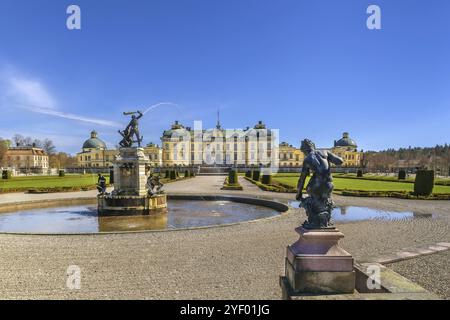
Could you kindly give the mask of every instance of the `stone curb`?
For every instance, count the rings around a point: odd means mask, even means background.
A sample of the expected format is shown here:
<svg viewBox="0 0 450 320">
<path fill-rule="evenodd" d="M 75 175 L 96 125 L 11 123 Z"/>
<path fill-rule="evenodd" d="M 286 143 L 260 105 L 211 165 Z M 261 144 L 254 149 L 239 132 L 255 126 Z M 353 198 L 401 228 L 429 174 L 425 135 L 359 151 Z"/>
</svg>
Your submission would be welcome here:
<svg viewBox="0 0 450 320">
<path fill-rule="evenodd" d="M 398 262 L 423 256 L 441 252 L 448 250 L 450 250 L 450 242 L 440 242 L 435 244 L 429 245 L 422 245 L 415 247 L 405 249 L 392 253 L 373 258 L 365 259 L 361 262 L 373 262 L 383 264 L 388 264 Z"/>
</svg>

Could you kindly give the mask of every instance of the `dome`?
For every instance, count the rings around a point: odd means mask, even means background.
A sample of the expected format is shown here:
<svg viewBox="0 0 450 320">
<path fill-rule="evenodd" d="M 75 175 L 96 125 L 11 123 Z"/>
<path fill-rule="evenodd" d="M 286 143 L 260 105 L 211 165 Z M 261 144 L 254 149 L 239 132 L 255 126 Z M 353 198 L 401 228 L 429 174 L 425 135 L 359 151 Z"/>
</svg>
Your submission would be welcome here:
<svg viewBox="0 0 450 320">
<path fill-rule="evenodd" d="M 98 138 L 97 137 L 97 133 L 96 131 L 92 131 L 91 134 L 91 138 L 85 141 L 82 148 L 85 149 L 106 149 L 106 145 L 103 141 Z"/>
<path fill-rule="evenodd" d="M 344 132 L 343 135 L 343 137 L 334 143 L 334 147 L 348 147 L 357 148 L 357 145 L 355 141 L 349 137 L 349 133 L 348 132 Z"/>
</svg>

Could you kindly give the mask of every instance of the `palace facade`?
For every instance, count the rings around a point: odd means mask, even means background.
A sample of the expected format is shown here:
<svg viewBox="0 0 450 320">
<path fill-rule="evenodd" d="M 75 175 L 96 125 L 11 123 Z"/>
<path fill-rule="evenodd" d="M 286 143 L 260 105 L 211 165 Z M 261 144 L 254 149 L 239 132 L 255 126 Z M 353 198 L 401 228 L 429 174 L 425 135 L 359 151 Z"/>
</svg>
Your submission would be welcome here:
<svg viewBox="0 0 450 320">
<path fill-rule="evenodd" d="M 43 149 L 32 146 L 19 146 L 15 147 L 10 147 L 6 152 L 6 165 L 10 168 L 23 173 L 30 173 L 43 174 L 48 172 L 49 166 L 49 158 L 47 153 Z"/>
<path fill-rule="evenodd" d="M 335 140 L 332 148 L 317 148 L 320 150 L 324 150 L 329 151 L 339 156 L 344 160 L 343 167 L 360 167 L 362 164 L 363 152 L 357 150 L 357 145 L 355 140 L 351 139 L 348 132 L 344 132 L 342 138 L 338 140 Z M 304 159 L 304 155 L 300 148 L 297 148 L 285 142 L 281 142 L 279 149 L 279 161 L 280 167 L 298 167 L 302 165 Z"/>
<path fill-rule="evenodd" d="M 215 128 L 205 130 L 201 128 L 200 122 L 194 123 L 194 130 L 190 127 L 186 127 L 177 121 L 175 121 L 169 130 L 165 130 L 161 138 L 163 161 L 163 166 L 188 165 L 241 166 L 263 165 L 264 166 L 278 166 L 278 130 L 268 129 L 264 123 L 260 121 L 252 128 L 248 127 L 245 129 L 223 129 L 218 121 Z"/>
<path fill-rule="evenodd" d="M 244 129 L 223 129 L 218 121 L 216 127 L 212 129 L 202 129 L 201 122 L 194 122 L 194 128 L 186 127 L 178 121 L 175 121 L 168 130 L 163 131 L 161 138 L 161 146 L 151 143 L 144 147 L 144 152 L 149 158 L 153 166 L 171 167 L 176 166 L 242 166 L 301 167 L 304 159 L 304 154 L 297 148 L 285 142 L 278 143 L 278 130 L 268 129 L 264 123 L 260 121 L 252 127 L 248 127 Z M 91 137 L 83 143 L 82 151 L 77 154 L 77 166 L 83 168 L 102 168 L 111 167 L 118 150 L 114 149 L 107 149 L 106 145 L 97 135 L 97 131 L 91 131 Z M 362 152 L 358 151 L 356 142 L 345 132 L 340 140 L 334 141 L 334 147 L 322 149 L 329 150 L 344 159 L 343 167 L 360 167 L 362 160 Z"/>
</svg>

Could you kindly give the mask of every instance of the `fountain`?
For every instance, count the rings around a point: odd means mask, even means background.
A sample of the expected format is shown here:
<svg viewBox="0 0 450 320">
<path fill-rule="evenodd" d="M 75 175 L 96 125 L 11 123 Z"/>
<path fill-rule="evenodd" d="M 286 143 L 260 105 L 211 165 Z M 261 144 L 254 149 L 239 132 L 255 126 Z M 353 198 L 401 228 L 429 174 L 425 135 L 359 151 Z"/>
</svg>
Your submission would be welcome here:
<svg viewBox="0 0 450 320">
<path fill-rule="evenodd" d="M 167 200 L 166 196 L 161 189 L 161 185 L 156 177 L 146 175 L 150 166 L 150 160 L 145 154 L 141 144 L 143 137 L 139 135 L 138 120 L 144 115 L 139 111 L 134 112 L 124 112 L 124 115 L 132 115 L 130 122 L 124 130 L 119 132 L 123 138 L 120 142 L 119 154 L 114 161 L 114 190 L 110 193 L 106 193 L 104 187 L 99 188 L 98 203 L 98 214 L 103 216 L 128 215 L 146 215 L 160 213 L 165 213 L 167 210 Z M 133 147 L 133 143 L 137 143 L 138 147 Z"/>
</svg>

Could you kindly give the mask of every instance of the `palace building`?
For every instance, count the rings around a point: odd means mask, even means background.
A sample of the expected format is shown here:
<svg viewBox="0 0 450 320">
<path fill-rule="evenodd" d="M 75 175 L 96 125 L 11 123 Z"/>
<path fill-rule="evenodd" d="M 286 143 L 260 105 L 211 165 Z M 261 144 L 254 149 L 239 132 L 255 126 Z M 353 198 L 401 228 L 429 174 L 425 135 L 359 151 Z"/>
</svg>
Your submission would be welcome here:
<svg viewBox="0 0 450 320">
<path fill-rule="evenodd" d="M 304 159 L 304 155 L 302 151 L 298 148 L 296 148 L 286 142 L 282 142 L 279 146 L 279 163 L 280 167 L 301 167 Z"/>
<path fill-rule="evenodd" d="M 249 166 L 253 165 L 274 166 L 278 165 L 278 130 L 268 129 L 264 123 L 260 121 L 252 128 L 248 127 L 245 129 L 226 129 L 222 128 L 218 119 L 216 128 L 203 130 L 198 122 L 194 124 L 194 130 L 190 127 L 186 127 L 177 121 L 172 124 L 170 129 L 164 131 L 161 140 L 163 150 L 162 152 L 163 158 L 162 162 L 164 166 L 184 165 L 221 166 Z"/>
<path fill-rule="evenodd" d="M 301 167 L 304 159 L 304 154 L 299 149 L 285 142 L 278 143 L 278 130 L 268 129 L 261 120 L 251 128 L 239 129 L 223 129 L 218 120 L 214 129 L 202 129 L 201 122 L 194 122 L 194 128 L 186 127 L 178 121 L 174 122 L 168 130 L 163 131 L 161 138 L 161 146 L 151 143 L 144 147 L 144 152 L 149 158 L 153 166 L 163 167 L 182 166 L 235 166 L 246 167 L 250 166 L 277 167 Z M 77 166 L 81 168 L 104 168 L 111 167 L 118 150 L 107 148 L 105 143 L 99 138 L 96 131 L 92 131 L 90 138 L 83 143 L 82 151 L 77 154 Z M 329 150 L 344 159 L 343 167 L 360 167 L 362 160 L 362 152 L 358 151 L 356 142 L 345 132 L 342 138 L 334 142 L 334 147 L 322 149 Z"/>
<path fill-rule="evenodd" d="M 333 153 L 341 157 L 344 161 L 343 166 L 348 167 L 360 167 L 362 163 L 363 156 L 363 152 L 357 151 L 357 145 L 355 141 L 349 137 L 349 132 L 344 132 L 342 138 L 334 142 L 334 146 L 331 150 Z"/>
<path fill-rule="evenodd" d="M 32 146 L 19 146 L 15 147 L 10 147 L 6 152 L 6 163 L 8 167 L 22 173 L 27 173 L 44 174 L 48 172 L 49 166 L 49 158 L 47 153 L 43 149 Z"/>
<path fill-rule="evenodd" d="M 357 150 L 357 145 L 355 141 L 349 137 L 349 133 L 344 131 L 342 138 L 334 142 L 333 148 L 317 148 L 320 150 L 324 150 L 329 151 L 339 156 L 344 160 L 343 167 L 360 167 L 362 163 L 363 152 Z M 302 165 L 304 159 L 304 155 L 300 148 L 297 148 L 285 142 L 281 142 L 279 149 L 279 161 L 280 167 L 298 167 Z"/>
</svg>

